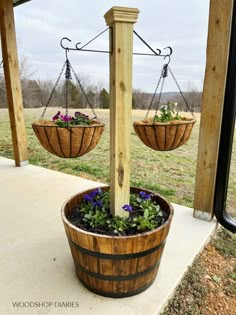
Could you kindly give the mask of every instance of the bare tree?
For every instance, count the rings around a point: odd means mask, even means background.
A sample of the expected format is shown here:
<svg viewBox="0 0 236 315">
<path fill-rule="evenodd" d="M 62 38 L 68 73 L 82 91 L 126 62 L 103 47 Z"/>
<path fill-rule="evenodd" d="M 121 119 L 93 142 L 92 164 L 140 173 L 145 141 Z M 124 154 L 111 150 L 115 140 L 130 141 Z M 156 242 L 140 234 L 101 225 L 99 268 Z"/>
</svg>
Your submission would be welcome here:
<svg viewBox="0 0 236 315">
<path fill-rule="evenodd" d="M 186 92 L 183 93 L 186 100 L 190 108 L 195 112 L 200 112 L 201 110 L 201 104 L 202 92 L 198 91 L 198 90 L 195 84 L 191 81 L 189 81 L 187 85 L 187 87 Z M 178 103 L 178 109 L 182 111 L 188 111 L 188 109 L 181 95 L 179 95 L 176 100 Z"/>
<path fill-rule="evenodd" d="M 151 99 L 151 95 L 150 93 L 146 93 L 144 92 L 140 89 L 133 89 L 133 108 L 140 109 L 144 109 L 148 108 Z"/>
<path fill-rule="evenodd" d="M 26 80 L 29 79 L 33 77 L 35 73 L 35 70 L 32 69 L 32 65 L 30 64 L 29 60 L 26 56 L 22 56 L 19 62 L 20 74 L 20 76 L 21 80 L 26 79 Z"/>
</svg>

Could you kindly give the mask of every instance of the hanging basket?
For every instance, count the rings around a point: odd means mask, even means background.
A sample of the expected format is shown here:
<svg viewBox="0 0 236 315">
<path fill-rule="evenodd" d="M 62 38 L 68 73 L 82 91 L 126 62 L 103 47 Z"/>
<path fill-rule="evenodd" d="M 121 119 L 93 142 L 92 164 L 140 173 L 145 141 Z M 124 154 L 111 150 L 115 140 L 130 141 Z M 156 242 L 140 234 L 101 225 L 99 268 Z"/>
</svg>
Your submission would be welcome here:
<svg viewBox="0 0 236 315">
<path fill-rule="evenodd" d="M 150 148 L 159 151 L 166 151 L 173 150 L 181 146 L 187 142 L 191 135 L 192 129 L 197 119 L 193 118 L 184 118 L 180 120 L 171 121 L 166 123 L 156 122 L 150 120 L 134 121 L 133 126 L 135 131 L 138 136 L 143 143 Z"/>
<path fill-rule="evenodd" d="M 41 145 L 49 152 L 59 157 L 66 158 L 73 158 L 82 156 L 92 150 L 98 143 L 104 130 L 104 124 L 97 121 L 95 121 L 90 125 L 78 125 L 74 126 L 62 127 L 57 126 L 54 122 L 42 120 L 33 123 L 32 127 Z"/>
</svg>

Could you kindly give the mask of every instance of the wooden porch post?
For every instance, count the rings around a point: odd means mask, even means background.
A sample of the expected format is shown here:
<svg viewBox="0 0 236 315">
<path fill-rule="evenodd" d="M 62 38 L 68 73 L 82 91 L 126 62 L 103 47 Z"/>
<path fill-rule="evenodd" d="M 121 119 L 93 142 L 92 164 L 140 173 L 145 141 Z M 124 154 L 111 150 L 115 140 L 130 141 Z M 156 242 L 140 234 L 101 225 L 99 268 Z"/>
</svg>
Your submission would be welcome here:
<svg viewBox="0 0 236 315">
<path fill-rule="evenodd" d="M 213 217 L 213 203 L 219 146 L 220 133 L 226 80 L 228 60 L 230 37 L 232 12 L 234 0 L 210 0 L 210 7 L 208 33 L 206 68 L 202 101 L 202 105 L 200 129 L 198 155 L 195 189 L 194 208 L 194 216 L 210 222 Z"/>
<path fill-rule="evenodd" d="M 124 204 L 129 204 L 130 188 L 130 161 L 131 129 L 132 92 L 132 88 L 133 40 L 133 24 L 137 21 L 139 10 L 134 8 L 113 7 L 104 15 L 107 25 L 112 28 L 110 32 L 110 40 L 112 52 L 110 56 L 110 94 L 111 98 L 110 117 L 110 174 L 111 196 L 111 211 L 113 215 L 124 216 L 125 212 L 121 209 Z"/>
<path fill-rule="evenodd" d="M 15 166 L 20 166 L 28 164 L 27 142 L 26 137 L 26 132 L 23 113 L 23 105 L 19 69 L 17 51 L 15 29 L 13 7 L 13 0 L 0 0 L 0 24 L 1 38 L 3 61 L 7 96 L 12 136 L 14 153 L 15 161 Z"/>
</svg>

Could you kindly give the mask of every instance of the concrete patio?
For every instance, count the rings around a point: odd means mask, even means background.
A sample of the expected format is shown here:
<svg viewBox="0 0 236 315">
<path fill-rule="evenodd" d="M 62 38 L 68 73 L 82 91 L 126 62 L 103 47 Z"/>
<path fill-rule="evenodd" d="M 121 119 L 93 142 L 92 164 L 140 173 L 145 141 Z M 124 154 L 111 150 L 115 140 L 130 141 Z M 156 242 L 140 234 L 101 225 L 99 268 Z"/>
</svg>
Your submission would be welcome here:
<svg viewBox="0 0 236 315">
<path fill-rule="evenodd" d="M 143 293 L 132 297 L 120 299 L 114 299 L 102 297 L 90 292 L 81 285 L 77 279 L 60 214 L 60 210 L 63 203 L 67 198 L 76 193 L 100 185 L 96 182 L 30 165 L 19 168 L 15 167 L 14 161 L 0 157 L 1 210 L 0 215 L 0 239 L 1 251 L 0 314 L 6 315 L 11 314 L 61 314 L 102 315 L 108 314 L 117 315 L 158 315 L 170 298 L 188 267 L 215 231 L 217 225 L 215 219 L 210 223 L 193 218 L 192 209 L 174 204 L 175 214 L 161 263 L 158 275 L 153 285 Z"/>
</svg>

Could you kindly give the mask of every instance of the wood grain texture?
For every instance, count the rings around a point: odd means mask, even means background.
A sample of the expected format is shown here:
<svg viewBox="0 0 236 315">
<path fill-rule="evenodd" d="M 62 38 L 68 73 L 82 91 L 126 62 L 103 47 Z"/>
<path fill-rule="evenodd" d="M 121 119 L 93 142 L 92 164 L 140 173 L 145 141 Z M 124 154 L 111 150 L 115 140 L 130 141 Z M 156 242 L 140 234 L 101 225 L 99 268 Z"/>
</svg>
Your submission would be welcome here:
<svg viewBox="0 0 236 315">
<path fill-rule="evenodd" d="M 110 114 L 110 173 L 111 195 L 111 213 L 114 215 L 125 216 L 126 214 L 122 209 L 123 204 L 129 204 L 130 172 L 131 119 L 132 101 L 132 89 L 133 37 L 133 24 L 137 19 L 139 10 L 130 8 L 114 7 L 104 15 L 108 25 L 111 27 L 110 34 L 110 44 L 112 47 L 112 52 L 110 55 L 110 95 L 111 99 Z"/>
<path fill-rule="evenodd" d="M 28 160 L 27 146 L 26 131 L 24 120 L 23 109 L 23 104 L 21 87 L 17 51 L 15 29 L 14 19 L 13 8 L 12 0 L 0 0 L 0 23 L 1 39 L 4 70 L 6 87 L 6 91 L 8 103 L 8 108 L 9 112 L 11 129 L 15 161 L 16 166 L 20 166 L 22 162 Z"/>
<path fill-rule="evenodd" d="M 210 0 L 210 7 L 207 45 L 207 55 L 203 94 L 202 99 L 202 107 L 200 129 L 198 155 L 196 177 L 194 205 L 195 211 L 200 211 L 209 213 L 211 219 L 213 216 L 213 202 L 219 144 L 220 133 L 226 80 L 230 38 L 231 24 L 233 0 Z"/>
<path fill-rule="evenodd" d="M 76 270 L 79 279 L 88 289 L 98 294 L 111 297 L 128 297 L 142 292 L 152 284 L 156 277 L 163 252 L 165 243 L 169 230 L 173 215 L 173 206 L 165 199 L 156 194 L 154 198 L 160 206 L 168 215 L 167 221 L 160 227 L 152 231 L 140 234 L 129 236 L 116 236 L 100 235 L 83 230 L 72 225 L 67 218 L 74 207 L 81 203 L 85 194 L 89 194 L 93 189 L 89 189 L 68 199 L 63 205 L 61 214 L 68 239 Z M 131 193 L 139 193 L 142 189 L 131 188 Z M 99 187 L 103 190 L 108 190 L 110 187 Z M 149 193 L 149 191 L 143 190 Z"/>
</svg>

